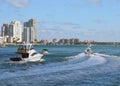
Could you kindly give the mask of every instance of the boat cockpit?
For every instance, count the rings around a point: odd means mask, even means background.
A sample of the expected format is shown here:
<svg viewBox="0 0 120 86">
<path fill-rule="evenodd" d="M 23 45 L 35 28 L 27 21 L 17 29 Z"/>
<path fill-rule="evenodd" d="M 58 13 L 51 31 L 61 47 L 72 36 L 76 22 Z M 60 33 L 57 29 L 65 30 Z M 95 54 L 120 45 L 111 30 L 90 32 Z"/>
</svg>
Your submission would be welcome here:
<svg viewBox="0 0 120 86">
<path fill-rule="evenodd" d="M 28 51 L 33 49 L 33 48 L 32 44 L 28 43 L 24 43 L 20 45 L 19 46 L 17 52 L 20 53 L 27 53 Z"/>
</svg>

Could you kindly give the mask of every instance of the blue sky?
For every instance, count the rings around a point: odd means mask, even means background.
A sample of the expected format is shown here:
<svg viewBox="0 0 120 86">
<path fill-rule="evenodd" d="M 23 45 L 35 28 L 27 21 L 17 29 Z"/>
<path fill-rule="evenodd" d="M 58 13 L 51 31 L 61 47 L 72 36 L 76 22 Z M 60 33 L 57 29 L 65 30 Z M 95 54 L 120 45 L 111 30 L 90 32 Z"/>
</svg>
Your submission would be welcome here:
<svg viewBox="0 0 120 86">
<path fill-rule="evenodd" d="M 83 41 L 84 40 L 106 41 L 112 41 L 117 42 L 115 41 L 120 41 L 120 10 L 120 0 L 0 0 L 0 25 L 2 25 L 4 23 L 9 23 L 13 20 L 18 20 L 22 22 L 22 23 L 32 18 L 36 18 L 38 21 L 38 38 L 39 40 L 43 39 L 47 39 L 50 40 L 54 38 L 59 38 L 57 39 L 64 38 L 78 38 Z"/>
</svg>

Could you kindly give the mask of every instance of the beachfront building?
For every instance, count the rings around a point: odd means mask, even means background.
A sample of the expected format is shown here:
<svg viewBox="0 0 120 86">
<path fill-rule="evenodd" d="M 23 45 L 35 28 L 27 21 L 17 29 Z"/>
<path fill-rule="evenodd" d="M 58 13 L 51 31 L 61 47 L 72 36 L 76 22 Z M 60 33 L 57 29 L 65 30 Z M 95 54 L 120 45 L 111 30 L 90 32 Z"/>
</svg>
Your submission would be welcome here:
<svg viewBox="0 0 120 86">
<path fill-rule="evenodd" d="M 3 24 L 1 28 L 1 36 L 4 40 L 4 42 L 7 42 L 8 34 L 9 36 L 9 24 Z"/>
<path fill-rule="evenodd" d="M 24 27 L 23 34 L 24 32 L 23 37 L 23 41 L 28 42 L 30 41 L 29 35 L 30 37 L 30 31 L 29 27 Z"/>
<path fill-rule="evenodd" d="M 25 22 L 24 23 L 23 37 L 23 41 L 30 42 L 36 42 L 37 40 L 37 20 L 35 19 L 30 19 L 29 21 Z"/>
<path fill-rule="evenodd" d="M 55 38 L 53 40 L 53 44 L 56 44 L 54 45 L 58 44 L 59 40 Z"/>
<path fill-rule="evenodd" d="M 80 43 L 80 39 L 75 38 L 74 40 L 74 44 L 79 44 Z"/>
<path fill-rule="evenodd" d="M 58 43 L 61 44 L 67 44 L 67 45 L 71 44 L 75 45 L 73 44 L 79 44 L 80 42 L 80 40 L 76 38 L 72 38 L 70 39 L 60 39 Z"/>
<path fill-rule="evenodd" d="M 33 27 L 24 27 L 23 34 L 23 41 L 28 42 L 34 42 L 34 38 L 35 39 L 33 35 L 34 33 Z"/>
<path fill-rule="evenodd" d="M 9 24 L 3 24 L 1 28 L 1 36 L 4 37 L 9 35 Z"/>
<path fill-rule="evenodd" d="M 58 43 L 62 45 L 65 44 L 69 45 L 70 43 L 69 39 L 60 39 Z"/>
<path fill-rule="evenodd" d="M 69 45 L 70 43 L 69 39 L 64 39 L 64 44 L 65 44 Z"/>
<path fill-rule="evenodd" d="M 70 44 L 74 44 L 74 39 L 72 37 L 70 40 Z"/>
<path fill-rule="evenodd" d="M 43 45 L 49 44 L 49 41 L 47 40 L 42 40 L 39 42 Z"/>
<path fill-rule="evenodd" d="M 63 45 L 65 42 L 64 43 L 65 40 L 64 39 L 60 39 L 59 42 L 59 44 Z"/>
<path fill-rule="evenodd" d="M 12 38 L 13 40 L 13 42 L 22 42 L 22 26 L 20 22 L 21 21 L 12 21 L 9 26 L 9 35 L 8 33 L 9 38 Z"/>
</svg>

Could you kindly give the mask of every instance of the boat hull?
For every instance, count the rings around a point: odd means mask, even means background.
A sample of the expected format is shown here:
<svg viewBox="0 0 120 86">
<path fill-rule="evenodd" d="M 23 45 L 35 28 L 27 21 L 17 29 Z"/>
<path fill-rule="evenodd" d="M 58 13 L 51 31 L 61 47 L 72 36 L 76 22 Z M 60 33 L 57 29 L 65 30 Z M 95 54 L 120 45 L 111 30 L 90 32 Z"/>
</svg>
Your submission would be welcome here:
<svg viewBox="0 0 120 86">
<path fill-rule="evenodd" d="M 23 60 L 19 57 L 14 57 L 9 59 L 12 61 L 21 61 Z"/>
</svg>

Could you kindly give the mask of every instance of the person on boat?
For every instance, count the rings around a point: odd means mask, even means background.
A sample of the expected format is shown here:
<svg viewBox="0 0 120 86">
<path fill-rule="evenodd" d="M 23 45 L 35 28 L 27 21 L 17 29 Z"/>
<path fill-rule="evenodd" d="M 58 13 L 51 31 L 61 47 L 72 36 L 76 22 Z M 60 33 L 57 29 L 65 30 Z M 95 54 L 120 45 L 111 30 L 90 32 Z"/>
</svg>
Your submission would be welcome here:
<svg viewBox="0 0 120 86">
<path fill-rule="evenodd" d="M 85 54 L 92 54 L 92 52 L 90 48 L 88 48 L 85 50 Z"/>
</svg>

